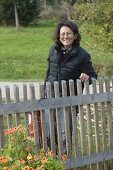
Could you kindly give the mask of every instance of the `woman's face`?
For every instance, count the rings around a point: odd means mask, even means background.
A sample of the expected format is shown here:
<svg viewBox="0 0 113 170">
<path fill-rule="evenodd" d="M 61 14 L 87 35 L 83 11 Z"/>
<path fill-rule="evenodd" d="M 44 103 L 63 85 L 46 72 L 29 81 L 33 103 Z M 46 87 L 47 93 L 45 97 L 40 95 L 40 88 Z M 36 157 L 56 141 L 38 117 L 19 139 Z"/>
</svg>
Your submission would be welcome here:
<svg viewBox="0 0 113 170">
<path fill-rule="evenodd" d="M 76 40 L 77 36 L 78 35 L 74 35 L 73 31 L 68 27 L 66 26 L 62 26 L 60 30 L 60 42 L 63 44 L 64 48 L 71 48 L 72 46 L 73 41 Z"/>
</svg>

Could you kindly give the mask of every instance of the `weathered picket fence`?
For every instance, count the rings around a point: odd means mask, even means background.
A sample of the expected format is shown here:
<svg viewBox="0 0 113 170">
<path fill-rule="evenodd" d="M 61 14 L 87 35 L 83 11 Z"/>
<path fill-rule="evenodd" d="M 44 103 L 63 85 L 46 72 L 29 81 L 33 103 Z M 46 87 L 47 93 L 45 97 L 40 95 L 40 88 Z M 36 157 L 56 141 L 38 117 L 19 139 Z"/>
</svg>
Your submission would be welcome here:
<svg viewBox="0 0 113 170">
<path fill-rule="evenodd" d="M 28 89 L 26 85 L 27 84 L 23 84 L 23 97 L 21 100 L 19 97 L 19 87 L 16 85 L 14 85 L 14 100 L 11 99 L 10 89 L 9 85 L 5 87 L 5 98 L 2 97 L 2 92 L 0 89 L 0 148 L 2 148 L 5 142 L 4 133 L 4 129 L 10 128 L 24 123 L 29 135 L 29 115 L 32 114 L 33 127 L 34 131 L 34 139 L 38 150 L 41 147 L 46 150 L 48 146 L 47 145 L 47 140 L 45 126 L 46 121 L 45 116 L 45 110 L 48 110 L 49 114 L 50 138 L 51 146 L 51 150 L 56 151 L 55 137 L 55 133 L 54 124 L 56 124 L 57 130 L 57 138 L 58 142 L 57 151 L 60 157 L 63 155 L 63 151 L 62 147 L 63 143 L 62 139 L 61 126 L 60 113 L 63 107 L 64 114 L 64 118 L 66 141 L 66 147 L 68 158 L 66 169 L 74 168 L 86 170 L 90 169 L 93 170 L 106 170 L 110 169 L 113 170 L 113 113 L 112 115 L 113 109 L 112 105 L 113 95 L 113 78 L 99 78 L 98 80 L 92 79 L 92 84 L 89 86 L 89 82 L 84 83 L 84 91 L 82 91 L 82 85 L 80 80 L 77 80 L 77 91 L 78 95 L 75 96 L 74 88 L 74 84 L 73 79 L 69 81 L 70 96 L 67 96 L 67 86 L 65 81 L 62 81 L 62 97 L 59 97 L 59 86 L 58 82 L 54 82 L 54 90 L 55 96 L 53 99 L 51 92 L 51 84 L 48 82 L 46 86 L 47 92 L 47 98 L 43 98 L 44 94 L 43 85 L 39 85 L 39 99 L 36 98 L 34 85 L 31 84 L 29 87 L 30 94 L 30 98 L 28 98 Z M 72 116 L 72 125 L 73 129 L 72 138 L 72 147 L 71 145 L 69 125 L 70 121 L 69 120 L 70 109 Z M 76 116 L 76 105 L 79 111 L 78 116 Z M 56 113 L 56 122 L 54 122 L 53 114 Z M 5 122 L 7 117 L 7 123 Z"/>
</svg>

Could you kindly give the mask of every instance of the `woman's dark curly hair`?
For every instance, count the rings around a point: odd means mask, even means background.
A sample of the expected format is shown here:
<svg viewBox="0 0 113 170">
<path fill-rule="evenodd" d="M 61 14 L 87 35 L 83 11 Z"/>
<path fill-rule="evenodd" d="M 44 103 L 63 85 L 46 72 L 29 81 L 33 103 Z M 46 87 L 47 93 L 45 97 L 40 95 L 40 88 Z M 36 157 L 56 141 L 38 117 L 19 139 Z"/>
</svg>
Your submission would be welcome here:
<svg viewBox="0 0 113 170">
<path fill-rule="evenodd" d="M 71 21 L 67 20 L 64 20 L 60 22 L 57 26 L 54 34 L 53 37 L 54 42 L 59 46 L 62 46 L 62 43 L 60 41 L 60 30 L 62 26 L 66 26 L 70 28 L 73 32 L 73 33 L 77 35 L 77 39 L 75 41 L 74 39 L 73 45 L 79 45 L 80 43 L 81 38 L 78 27 L 76 24 Z"/>
</svg>

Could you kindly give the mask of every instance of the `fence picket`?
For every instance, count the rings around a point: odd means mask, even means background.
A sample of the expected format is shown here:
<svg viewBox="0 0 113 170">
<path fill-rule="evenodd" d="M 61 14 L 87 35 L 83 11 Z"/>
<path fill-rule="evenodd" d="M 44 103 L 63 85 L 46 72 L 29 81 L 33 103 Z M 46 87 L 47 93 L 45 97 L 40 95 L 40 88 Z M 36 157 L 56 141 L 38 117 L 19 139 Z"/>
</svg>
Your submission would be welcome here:
<svg viewBox="0 0 113 170">
<path fill-rule="evenodd" d="M 11 102 L 10 95 L 10 90 L 9 86 L 5 86 L 5 91 L 6 97 L 5 95 L 6 99 L 6 103 L 7 103 Z M 13 114 L 8 114 L 7 117 L 8 129 L 12 127 L 13 126 L 12 115 Z"/>
<path fill-rule="evenodd" d="M 91 114 L 91 108 L 90 104 L 87 104 L 86 107 L 86 114 L 87 124 L 88 138 L 89 153 L 90 154 L 94 153 L 93 152 L 93 133 L 92 129 Z M 84 83 L 84 87 L 87 95 L 88 93 L 89 95 L 89 81 L 88 81 Z M 91 170 L 95 170 L 95 166 L 92 164 L 91 163 L 90 168 Z"/>
<path fill-rule="evenodd" d="M 98 105 L 96 102 L 94 105 L 93 103 L 94 114 L 94 118 L 95 132 L 95 136 L 96 148 L 96 152 L 100 152 L 101 151 L 100 146 L 100 135 L 99 137 L 100 132 L 98 118 Z M 93 93 L 97 93 L 97 89 L 96 80 L 94 79 L 92 79 L 92 81 Z M 97 170 L 102 170 L 102 168 L 101 163 L 97 163 Z"/>
<path fill-rule="evenodd" d="M 15 83 L 14 88 L 14 100 L 15 102 L 19 102 L 19 88 Z M 20 113 L 16 113 L 15 116 L 16 125 L 17 127 L 20 123 Z"/>
<path fill-rule="evenodd" d="M 81 145 L 82 155 L 85 155 L 86 154 L 86 150 L 85 137 L 85 128 L 84 123 L 83 110 L 83 105 L 80 105 L 79 108 L 79 112 L 80 126 L 80 131 L 81 141 Z M 81 81 L 79 80 L 77 80 L 77 90 L 78 96 L 81 95 L 82 95 L 82 88 Z"/>
<path fill-rule="evenodd" d="M 34 135 L 34 139 L 37 149 L 38 151 L 40 147 L 39 134 L 39 129 L 38 125 L 39 121 L 38 123 L 38 117 L 37 116 L 38 112 L 36 110 L 31 113 L 32 115 L 33 125 Z M 30 94 L 30 98 L 31 100 L 35 100 L 36 99 L 35 96 L 35 92 L 34 85 L 32 84 L 29 85 Z"/>
<path fill-rule="evenodd" d="M 29 126 L 29 112 L 25 112 L 24 114 L 25 120 L 25 125 L 28 137 L 30 135 Z M 23 84 L 23 100 L 26 101 L 27 101 L 28 97 L 27 92 L 27 85 L 25 84 Z"/>
<path fill-rule="evenodd" d="M 4 136 L 4 116 L 2 115 L 0 115 L 0 151 L 4 145 L 5 141 Z M 0 103 L 2 103 L 2 92 L 0 87 Z"/>
<path fill-rule="evenodd" d="M 80 152 L 79 154 L 80 151 L 79 151 L 78 136 L 77 123 L 77 119 L 78 111 L 77 113 L 78 109 L 77 106 L 72 106 L 71 108 L 72 118 L 73 132 L 73 139 L 74 151 L 74 155 L 75 157 L 79 156 Z M 70 94 L 70 96 L 75 96 L 74 83 L 73 79 L 72 81 L 71 79 L 69 82 Z"/>
<path fill-rule="evenodd" d="M 46 130 L 45 122 L 46 124 L 45 115 L 45 110 L 40 110 L 41 117 L 41 121 L 42 135 L 42 142 L 43 148 L 46 152 L 47 150 L 47 140 L 46 133 L 45 128 Z M 44 98 L 44 86 L 43 85 L 39 85 L 39 96 L 40 100 L 42 98 Z"/>
<path fill-rule="evenodd" d="M 55 154 L 55 129 L 56 123 L 54 118 L 55 116 L 55 109 L 51 109 L 47 110 L 49 111 L 49 119 L 50 133 L 50 137 L 51 149 Z M 48 81 L 46 84 L 47 98 L 52 98 L 51 89 L 51 85 Z"/>
<path fill-rule="evenodd" d="M 75 158 L 80 155 L 80 149 L 79 146 L 80 148 L 79 144 L 80 145 L 78 141 L 78 132 L 77 125 L 78 127 L 77 118 L 79 117 L 77 117 L 79 113 L 78 112 L 78 106 L 71 106 L 72 121 L 72 125 L 73 129 L 72 136 L 73 143 L 74 155 Z M 69 86 L 70 92 L 70 96 L 75 96 L 74 81 L 73 80 L 69 80 Z M 76 168 L 76 169 L 74 167 L 74 170 L 78 170 L 81 168 Z"/>
<path fill-rule="evenodd" d="M 111 86 L 112 84 L 112 93 L 113 91 L 113 75 L 111 79 L 112 83 Z"/>
<path fill-rule="evenodd" d="M 111 151 L 113 148 L 113 130 L 112 117 L 112 113 L 111 106 L 112 108 L 111 103 L 111 101 L 108 101 L 107 104 L 107 108 L 108 122 L 108 130 L 109 134 L 108 132 L 109 137 L 108 135 L 109 141 L 109 147 Z M 106 91 L 110 92 L 110 82 L 109 78 L 106 77 L 105 80 L 105 85 Z M 110 161 L 111 166 L 111 170 L 113 170 L 113 160 Z"/>
<path fill-rule="evenodd" d="M 58 149 L 59 157 L 61 158 L 63 154 L 63 143 L 62 138 L 61 125 L 62 121 L 61 123 L 61 115 L 60 117 L 61 113 L 60 115 L 61 111 L 61 108 L 56 108 L 56 116 L 57 128 L 58 142 Z M 58 82 L 54 82 L 54 87 L 55 91 L 54 89 L 55 93 L 55 98 L 59 97 L 59 86 Z"/>
<path fill-rule="evenodd" d="M 82 155 L 86 155 L 86 147 L 85 132 L 84 118 L 83 111 L 83 105 L 79 105 L 79 115 L 80 127 L 80 131 L 81 145 L 81 149 Z M 77 92 L 78 96 L 83 95 L 82 86 L 82 84 L 80 80 L 77 80 Z M 85 170 L 87 170 L 87 167 L 85 166 L 82 168 Z"/>
<path fill-rule="evenodd" d="M 105 104 L 106 103 L 102 102 L 100 104 L 101 120 L 101 124 L 102 136 L 103 150 L 106 151 L 107 151 L 107 139 L 106 141 L 107 137 L 106 126 L 106 121 L 105 108 Z M 104 88 L 103 90 L 104 86 L 103 88 L 104 82 L 102 78 L 99 78 L 99 92 L 102 93 L 104 92 Z M 108 170 L 108 162 L 106 162 L 108 161 L 104 162 L 104 170 Z"/>
<path fill-rule="evenodd" d="M 70 132 L 71 134 L 70 129 L 70 122 L 71 124 L 69 116 L 70 112 L 70 107 L 64 107 L 64 116 L 65 130 L 66 138 L 66 142 L 67 156 L 70 157 L 71 157 L 72 153 L 71 144 L 71 138 L 70 140 L 71 137 Z M 67 88 L 66 81 L 63 80 L 62 83 L 62 95 L 63 97 L 67 96 Z"/>
</svg>

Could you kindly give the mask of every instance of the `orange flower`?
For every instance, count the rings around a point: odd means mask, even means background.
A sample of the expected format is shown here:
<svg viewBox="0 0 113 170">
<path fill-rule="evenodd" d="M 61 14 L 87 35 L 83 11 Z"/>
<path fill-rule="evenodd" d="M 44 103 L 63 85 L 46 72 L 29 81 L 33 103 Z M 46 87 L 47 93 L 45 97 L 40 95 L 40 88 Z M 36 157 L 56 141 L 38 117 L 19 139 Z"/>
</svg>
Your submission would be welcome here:
<svg viewBox="0 0 113 170">
<path fill-rule="evenodd" d="M 50 151 L 48 155 L 50 155 L 52 157 L 56 156 L 55 155 L 53 151 Z"/>
<path fill-rule="evenodd" d="M 29 166 L 29 170 L 34 170 L 34 168 L 30 167 Z"/>
<path fill-rule="evenodd" d="M 26 150 L 29 152 L 31 148 L 29 147 L 31 146 L 27 146 Z"/>
<path fill-rule="evenodd" d="M 31 160 L 32 159 L 32 155 L 29 153 L 27 157 L 28 160 Z"/>
<path fill-rule="evenodd" d="M 38 159 L 38 158 L 35 154 L 34 156 L 34 161 L 37 161 Z"/>
<path fill-rule="evenodd" d="M 63 155 L 62 158 L 62 160 L 67 160 L 67 155 Z"/>
<path fill-rule="evenodd" d="M 11 128 L 5 131 L 4 132 L 5 135 L 8 135 L 12 133 L 12 129 Z"/>
<path fill-rule="evenodd" d="M 17 130 L 20 131 L 22 130 L 22 125 L 20 124 L 21 125 L 17 126 Z"/>
<path fill-rule="evenodd" d="M 49 152 L 46 152 L 46 156 L 50 155 L 49 154 Z"/>
<path fill-rule="evenodd" d="M 21 164 L 25 164 L 25 160 L 22 158 L 19 160 Z"/>
<path fill-rule="evenodd" d="M 18 166 L 14 164 L 10 167 L 12 168 L 13 168 L 13 169 L 18 167 Z"/>
<path fill-rule="evenodd" d="M 34 170 L 34 168 L 30 167 L 25 167 L 24 170 Z"/>
<path fill-rule="evenodd" d="M 38 167 L 38 170 L 44 170 L 44 166 L 42 165 Z"/>
<path fill-rule="evenodd" d="M 47 162 L 47 158 L 45 157 L 43 157 L 41 161 L 42 164 L 45 164 Z"/>
<path fill-rule="evenodd" d="M 8 158 L 4 156 L 0 157 L 0 163 L 3 163 L 4 164 L 8 162 Z"/>
<path fill-rule="evenodd" d="M 29 167 L 25 167 L 24 170 L 29 170 Z"/>
<path fill-rule="evenodd" d="M 32 138 L 34 138 L 34 131 L 33 124 L 33 120 L 30 125 L 29 123 L 29 130 L 31 139 Z"/>
<path fill-rule="evenodd" d="M 4 167 L 4 170 L 11 170 L 7 167 Z"/>
<path fill-rule="evenodd" d="M 44 156 L 44 151 L 42 150 L 40 150 L 40 154 L 39 152 L 40 156 Z"/>
<path fill-rule="evenodd" d="M 19 125 L 19 126 L 12 128 L 9 129 L 4 132 L 5 135 L 9 135 L 17 131 L 18 130 L 19 132 L 22 128 L 22 125 Z"/>
<path fill-rule="evenodd" d="M 11 129 L 11 133 L 13 133 L 17 131 L 17 127 L 15 127 Z"/>
</svg>

